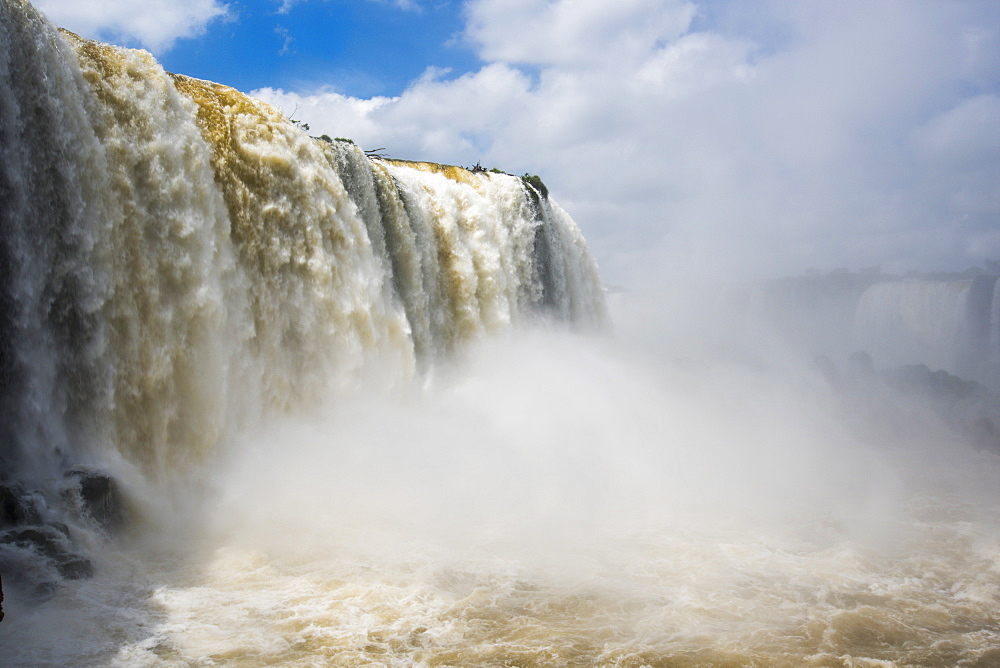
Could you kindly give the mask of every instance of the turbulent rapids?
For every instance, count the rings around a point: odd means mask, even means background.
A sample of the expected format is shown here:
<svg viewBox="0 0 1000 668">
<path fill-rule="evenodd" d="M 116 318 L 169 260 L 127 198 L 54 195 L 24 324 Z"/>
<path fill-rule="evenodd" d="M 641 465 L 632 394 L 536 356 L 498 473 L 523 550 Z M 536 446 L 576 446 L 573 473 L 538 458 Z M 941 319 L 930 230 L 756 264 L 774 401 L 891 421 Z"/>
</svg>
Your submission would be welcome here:
<svg viewBox="0 0 1000 668">
<path fill-rule="evenodd" d="M 662 318 L 663 303 L 618 302 L 612 337 L 598 271 L 574 222 L 533 180 L 436 164 L 372 158 L 351 143 L 310 137 L 276 109 L 222 85 L 166 73 L 148 53 L 99 44 L 56 29 L 23 0 L 0 0 L 0 564 L 6 617 L 0 624 L 0 663 L 21 666 L 910 666 L 988 666 L 1000 664 L 1000 415 L 994 394 L 942 371 L 880 371 L 871 365 L 793 363 L 788 354 L 749 366 L 706 354 L 707 340 L 680 311 Z M 985 338 L 973 356 L 953 356 L 966 334 L 919 335 L 907 354 L 958 373 L 995 349 L 999 301 L 981 309 L 972 287 L 906 287 L 874 286 L 857 310 L 856 338 L 900 351 L 894 321 L 915 318 L 928 333 L 944 305 L 970 304 Z M 760 340 L 752 330 L 718 324 L 732 350 Z"/>
</svg>

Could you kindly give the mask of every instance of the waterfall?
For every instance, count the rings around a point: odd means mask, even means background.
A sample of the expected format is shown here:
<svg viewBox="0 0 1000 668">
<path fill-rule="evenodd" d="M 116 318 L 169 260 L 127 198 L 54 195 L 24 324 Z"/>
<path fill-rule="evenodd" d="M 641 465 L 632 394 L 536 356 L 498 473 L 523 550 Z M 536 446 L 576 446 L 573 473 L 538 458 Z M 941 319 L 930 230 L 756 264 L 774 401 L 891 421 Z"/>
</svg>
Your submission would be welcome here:
<svg viewBox="0 0 1000 668">
<path fill-rule="evenodd" d="M 0 0 L 0 569 L 5 617 L 0 625 L 0 664 L 24 666 L 333 665 L 339 666 L 992 665 L 998 661 L 1000 413 L 993 396 L 943 378 L 952 425 L 938 415 L 939 398 L 902 392 L 880 377 L 826 383 L 745 306 L 779 318 L 782 338 L 831 356 L 849 344 L 848 328 L 880 365 L 920 362 L 1000 375 L 1000 295 L 995 278 L 901 282 L 879 274 L 807 278 L 743 290 L 679 289 L 690 311 L 665 310 L 663 294 L 631 295 L 615 337 L 573 335 L 601 330 L 607 317 L 598 270 L 577 227 L 537 180 L 438 164 L 369 157 L 351 142 L 310 137 L 278 110 L 219 84 L 168 73 L 147 53 L 91 42 L 54 28 L 24 0 Z"/>
<path fill-rule="evenodd" d="M 155 479 L 205 457 L 228 435 L 267 416 L 307 409 L 332 395 L 359 387 L 402 386 L 469 341 L 533 320 L 558 319 L 586 329 L 602 326 L 605 306 L 597 269 L 574 222 L 554 201 L 521 178 L 440 165 L 371 158 L 351 143 L 312 138 L 274 109 L 223 85 L 166 73 L 148 53 L 88 41 L 53 27 L 25 1 L 1 0 L 0 10 L 0 254 L 5 276 L 0 299 L 3 478 L 41 478 L 75 464 L 122 459 Z"/>
<path fill-rule="evenodd" d="M 962 377 L 992 384 L 995 379 L 995 368 L 998 347 L 996 277 L 981 276 L 974 279 L 956 280 L 915 280 L 881 282 L 871 286 L 863 293 L 859 302 L 852 335 L 852 345 L 870 352 L 881 365 L 924 364 L 933 369 L 942 369 Z"/>
</svg>

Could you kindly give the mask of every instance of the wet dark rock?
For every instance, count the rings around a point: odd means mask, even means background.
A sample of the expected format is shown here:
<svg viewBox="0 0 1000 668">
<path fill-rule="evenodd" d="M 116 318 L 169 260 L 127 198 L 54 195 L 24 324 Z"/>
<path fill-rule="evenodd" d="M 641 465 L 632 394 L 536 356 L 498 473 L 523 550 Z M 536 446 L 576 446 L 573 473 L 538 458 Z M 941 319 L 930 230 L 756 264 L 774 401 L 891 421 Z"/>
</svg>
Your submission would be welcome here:
<svg viewBox="0 0 1000 668">
<path fill-rule="evenodd" d="M 933 415 L 950 428 L 967 443 L 979 450 L 1000 453 L 1000 398 L 977 382 L 968 380 L 941 370 L 932 371 L 926 365 L 909 365 L 883 371 L 881 376 L 885 384 L 910 401 L 926 415 Z"/>
<path fill-rule="evenodd" d="M 50 506 L 52 499 L 37 490 L 27 489 L 22 483 L 6 482 L 0 486 L 0 570 L 9 576 L 7 584 L 27 600 L 37 603 L 44 602 L 61 586 L 68 581 L 94 577 L 94 565 L 75 541 L 69 525 L 61 520 L 78 521 L 82 519 L 109 534 L 123 525 L 125 516 L 119 489 L 114 479 L 102 472 L 76 467 L 66 473 L 61 489 L 61 503 Z"/>
<path fill-rule="evenodd" d="M 73 551 L 73 546 L 65 534 L 57 527 L 46 525 L 33 527 L 8 531 L 0 536 L 0 545 L 9 545 L 14 547 L 32 551 L 45 560 L 65 579 L 78 579 L 93 577 L 93 567 L 90 561 Z"/>
<path fill-rule="evenodd" d="M 0 486 L 0 528 L 37 524 L 41 523 L 41 515 L 35 501 L 20 484 L 6 484 Z"/>
<path fill-rule="evenodd" d="M 115 480 L 106 474 L 82 468 L 75 468 L 65 472 L 65 477 L 74 483 L 63 493 L 71 502 L 75 502 L 83 513 L 93 519 L 107 531 L 115 531 L 123 527 L 126 517 L 122 496 Z"/>
<path fill-rule="evenodd" d="M 66 560 L 57 562 L 56 567 L 61 576 L 67 579 L 84 579 L 92 577 L 94 573 L 92 563 L 88 559 L 77 556 L 70 556 Z"/>
<path fill-rule="evenodd" d="M 0 538 L 0 543 L 9 544 L 28 549 L 32 549 L 44 557 L 55 560 L 61 560 L 69 557 L 69 553 L 64 536 L 52 527 L 40 526 L 19 530 L 9 531 Z"/>
<path fill-rule="evenodd" d="M 1000 394 L 975 381 L 966 379 L 943 370 L 933 370 L 923 364 L 903 366 L 878 370 L 869 354 L 859 350 L 847 360 L 842 373 L 823 357 L 815 359 L 817 367 L 837 394 L 849 424 L 859 429 L 862 436 L 890 443 L 923 442 L 926 438 L 939 442 L 943 436 L 978 450 L 1000 455 Z"/>
<path fill-rule="evenodd" d="M 30 590 L 29 595 L 35 603 L 47 601 L 55 594 L 59 587 L 59 583 L 51 581 L 45 581 L 34 584 L 36 585 Z"/>
<path fill-rule="evenodd" d="M 887 383 L 896 388 L 907 392 L 923 394 L 936 400 L 951 401 L 961 401 L 979 394 L 985 393 L 985 388 L 978 383 L 964 379 L 942 370 L 932 371 L 925 365 L 908 365 L 886 371 L 882 374 Z"/>
</svg>

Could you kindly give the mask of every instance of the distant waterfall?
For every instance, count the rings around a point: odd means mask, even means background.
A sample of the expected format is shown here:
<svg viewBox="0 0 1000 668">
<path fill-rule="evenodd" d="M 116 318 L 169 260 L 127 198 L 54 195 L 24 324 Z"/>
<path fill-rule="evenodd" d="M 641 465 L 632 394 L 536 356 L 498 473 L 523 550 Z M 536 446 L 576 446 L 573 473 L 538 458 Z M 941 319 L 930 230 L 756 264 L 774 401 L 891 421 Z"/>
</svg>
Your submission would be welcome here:
<svg viewBox="0 0 1000 668">
<path fill-rule="evenodd" d="M 871 353 L 880 365 L 925 364 L 933 369 L 942 369 L 962 377 L 992 384 L 998 380 L 997 365 L 1000 349 L 999 317 L 1000 297 L 996 291 L 996 277 L 982 276 L 974 279 L 941 281 L 915 280 L 882 282 L 871 286 L 861 296 L 854 324 L 853 345 Z"/>
<path fill-rule="evenodd" d="M 805 353 L 809 359 L 825 358 L 838 364 L 846 362 L 854 352 L 866 351 L 880 370 L 907 365 L 923 365 L 984 384 L 993 390 L 1000 389 L 1000 288 L 998 276 L 984 273 L 970 277 L 903 278 L 871 272 L 854 273 L 838 272 L 830 274 L 784 278 L 723 288 L 720 310 L 736 319 L 739 337 L 735 342 L 722 335 L 723 345 L 730 351 L 738 350 L 743 340 L 749 340 L 763 327 L 765 339 L 794 352 Z"/>
<path fill-rule="evenodd" d="M 0 357 L 0 458 L 6 476 L 17 469 L 23 477 L 114 452 L 152 474 L 210 452 L 227 433 L 263 415 L 302 408 L 353 386 L 396 386 L 467 341 L 533 318 L 551 317 L 593 329 L 604 321 L 604 300 L 598 272 L 575 223 L 553 202 L 518 177 L 422 163 L 370 159 L 353 144 L 313 139 L 267 105 L 221 85 L 166 73 L 147 52 L 111 47 L 57 31 L 24 0 L 0 0 L 0 259 L 4 272 L 0 308 L 3 342 Z"/>
</svg>

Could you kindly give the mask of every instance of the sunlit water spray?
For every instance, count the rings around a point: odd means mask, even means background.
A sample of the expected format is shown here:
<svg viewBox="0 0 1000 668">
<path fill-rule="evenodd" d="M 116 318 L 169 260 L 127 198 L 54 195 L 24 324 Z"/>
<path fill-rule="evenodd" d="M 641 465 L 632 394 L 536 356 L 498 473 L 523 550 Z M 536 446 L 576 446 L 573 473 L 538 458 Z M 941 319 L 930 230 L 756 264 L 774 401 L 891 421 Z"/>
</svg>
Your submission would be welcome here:
<svg viewBox="0 0 1000 668">
<path fill-rule="evenodd" d="M 358 395 L 243 436 L 210 464 L 211 488 L 189 502 L 200 519 L 148 518 L 159 531 L 139 536 L 105 557 L 114 568 L 12 622 L 28 630 L 61 613 L 82 629 L 57 643 L 40 628 L 17 643 L 53 661 L 82 656 L 117 665 L 580 665 L 884 665 L 989 665 L 996 656 L 996 614 L 1000 581 L 995 456 L 948 442 L 946 429 L 917 442 L 875 442 L 838 407 L 836 398 L 807 374 L 791 385 L 786 378 L 720 366 L 652 372 L 643 352 L 622 352 L 618 343 L 542 331 L 478 345 L 422 390 L 394 398 Z"/>
<path fill-rule="evenodd" d="M 214 463 L 213 489 L 197 502 L 201 521 L 170 534 L 144 538 L 114 558 L 133 573 L 133 617 L 100 619 L 99 630 L 128 638 L 103 659 L 118 664 L 349 665 L 746 665 L 876 665 L 873 660 L 935 666 L 995 657 L 998 569 L 996 462 L 994 456 L 937 443 L 864 444 L 822 389 L 722 368 L 651 375 L 635 353 L 624 354 L 613 344 L 544 332 L 483 345 L 421 392 L 391 400 L 357 395 L 306 418 L 273 422 Z M 121 597 L 122 584 L 111 577 L 101 595 Z"/>
<path fill-rule="evenodd" d="M 92 579 L 56 579 L 46 596 L 30 596 L 4 572 L 7 617 L 0 626 L 0 656 L 13 665 L 383 665 L 390 666 L 789 665 L 990 665 L 1000 654 L 997 457 L 974 449 L 879 385 L 839 390 L 790 355 L 768 370 L 715 359 L 678 333 L 695 331 L 689 317 L 633 307 L 616 312 L 610 335 L 599 278 L 576 226 L 554 202 L 520 179 L 431 164 L 369 160 L 354 146 L 311 139 L 267 106 L 216 84 L 165 74 L 149 56 L 60 35 L 21 1 L 0 0 L 0 123 L 3 133 L 3 256 L 12 277 L 3 287 L 3 481 L 22 481 L 43 497 L 45 521 L 65 523 L 77 549 L 94 563 Z M 115 538 L 60 503 L 63 468 L 81 463 L 110 471 L 123 487 L 132 522 Z M 46 564 L 34 548 L 7 541 L 0 548 L 6 568 Z M 910 430 L 894 431 L 857 407 L 857 399 L 910 416 Z M 717 322 L 700 331 L 741 333 Z"/>
</svg>

